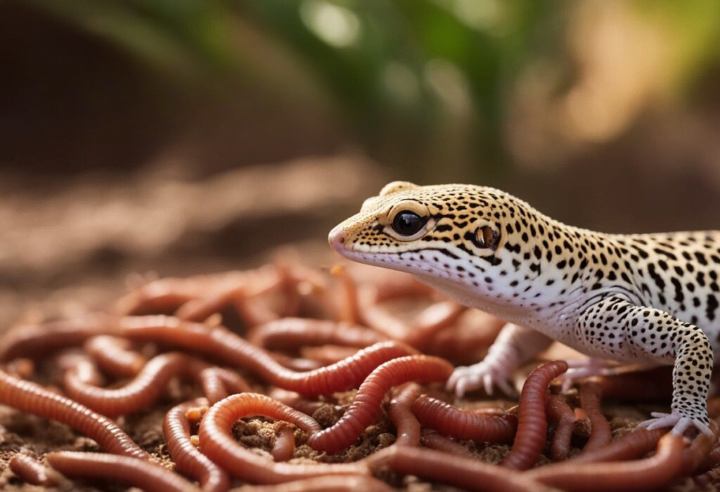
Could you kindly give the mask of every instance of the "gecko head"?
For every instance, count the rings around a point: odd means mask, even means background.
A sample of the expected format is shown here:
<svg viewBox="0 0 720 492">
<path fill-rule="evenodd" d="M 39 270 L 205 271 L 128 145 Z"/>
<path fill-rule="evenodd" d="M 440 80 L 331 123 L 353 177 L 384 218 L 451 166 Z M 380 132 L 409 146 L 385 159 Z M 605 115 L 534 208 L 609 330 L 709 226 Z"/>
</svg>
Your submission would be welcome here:
<svg viewBox="0 0 720 492">
<path fill-rule="evenodd" d="M 418 186 L 407 182 L 394 182 L 385 186 L 378 195 L 365 200 L 359 213 L 349 218 L 334 228 L 329 235 L 329 242 L 334 249 L 344 256 L 355 261 L 413 273 L 422 278 L 462 284 L 471 289 L 476 289 L 488 275 L 482 275 L 503 262 L 503 222 L 509 215 L 508 204 L 509 196 L 500 191 L 489 188 L 467 185 Z"/>
</svg>

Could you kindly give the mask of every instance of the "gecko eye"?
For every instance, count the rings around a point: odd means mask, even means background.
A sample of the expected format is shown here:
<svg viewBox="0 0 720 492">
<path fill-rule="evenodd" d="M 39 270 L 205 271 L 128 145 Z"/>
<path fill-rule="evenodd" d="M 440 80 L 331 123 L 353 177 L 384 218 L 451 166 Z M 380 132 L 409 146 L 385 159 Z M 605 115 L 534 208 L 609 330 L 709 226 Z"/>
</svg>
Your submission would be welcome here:
<svg viewBox="0 0 720 492">
<path fill-rule="evenodd" d="M 499 234 L 495 231 L 489 226 L 485 225 L 477 229 L 475 241 L 478 246 L 482 248 L 487 248 L 496 249 L 499 241 Z"/>
<path fill-rule="evenodd" d="M 413 212 L 407 211 L 400 211 L 395 217 L 392 224 L 393 231 L 402 236 L 411 236 L 419 232 L 428 221 L 428 217 L 422 217 Z"/>
</svg>

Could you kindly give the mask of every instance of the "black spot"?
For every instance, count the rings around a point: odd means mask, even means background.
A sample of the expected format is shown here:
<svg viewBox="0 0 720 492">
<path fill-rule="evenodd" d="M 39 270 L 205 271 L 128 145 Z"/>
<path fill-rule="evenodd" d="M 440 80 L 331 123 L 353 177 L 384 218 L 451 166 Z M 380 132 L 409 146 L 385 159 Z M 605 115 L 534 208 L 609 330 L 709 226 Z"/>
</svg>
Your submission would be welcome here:
<svg viewBox="0 0 720 492">
<path fill-rule="evenodd" d="M 672 278 L 671 281 L 675 289 L 675 295 L 674 300 L 678 302 L 683 302 L 684 300 L 684 294 L 682 289 L 682 285 L 678 279 L 676 278 Z"/>
<path fill-rule="evenodd" d="M 720 306 L 717 299 L 714 294 L 709 294 L 707 298 L 706 315 L 709 320 L 712 321 L 715 319 L 715 313 L 716 309 Z"/>
<path fill-rule="evenodd" d="M 662 278 L 656 271 L 655 265 L 651 263 L 651 264 L 648 265 L 648 271 L 651 277 L 657 286 L 660 290 L 663 290 L 665 286 L 665 282 Z"/>
<path fill-rule="evenodd" d="M 695 252 L 694 255 L 698 263 L 699 263 L 702 265 L 707 265 L 708 263 L 706 258 L 702 252 Z"/>
</svg>

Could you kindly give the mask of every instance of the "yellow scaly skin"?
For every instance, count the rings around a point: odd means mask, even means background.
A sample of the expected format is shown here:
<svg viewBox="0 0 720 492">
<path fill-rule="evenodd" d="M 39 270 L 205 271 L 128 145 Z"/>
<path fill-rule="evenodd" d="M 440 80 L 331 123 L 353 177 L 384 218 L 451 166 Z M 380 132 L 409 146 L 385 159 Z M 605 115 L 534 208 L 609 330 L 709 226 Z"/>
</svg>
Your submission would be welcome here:
<svg viewBox="0 0 720 492">
<path fill-rule="evenodd" d="M 720 350 L 720 287 L 720 231 L 629 235 L 610 235 L 569 226 L 547 217 L 516 197 L 492 188 L 460 184 L 422 186 L 396 181 L 385 186 L 378 196 L 367 199 L 358 214 L 337 225 L 329 234 L 330 245 L 345 257 L 363 263 L 408 272 L 462 304 L 494 314 L 508 322 L 482 362 L 469 367 L 458 367 L 447 385 L 459 395 L 483 385 L 489 393 L 495 384 L 508 391 L 507 376 L 556 340 L 595 358 L 648 366 L 674 363 L 671 414 L 657 414 L 640 425 L 649 428 L 672 427 L 675 434 L 692 427 L 711 435 L 706 405 L 714 354 Z"/>
</svg>

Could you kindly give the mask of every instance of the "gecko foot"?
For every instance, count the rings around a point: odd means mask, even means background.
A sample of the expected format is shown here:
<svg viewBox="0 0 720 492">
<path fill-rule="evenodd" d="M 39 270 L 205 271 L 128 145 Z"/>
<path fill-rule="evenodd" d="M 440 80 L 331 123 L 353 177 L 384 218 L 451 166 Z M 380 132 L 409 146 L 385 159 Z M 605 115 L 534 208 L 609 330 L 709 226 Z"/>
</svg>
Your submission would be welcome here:
<svg viewBox="0 0 720 492">
<path fill-rule="evenodd" d="M 653 412 L 651 415 L 653 418 L 638 424 L 638 428 L 645 428 L 649 430 L 653 430 L 668 427 L 672 427 L 672 434 L 682 435 L 689 427 L 694 427 L 704 434 L 713 437 L 713 433 L 709 426 L 697 419 L 682 416 L 676 413 L 666 414 L 668 413 Z"/>
<path fill-rule="evenodd" d="M 509 381 L 509 375 L 506 370 L 500 367 L 496 367 L 483 361 L 477 364 L 470 366 L 457 367 L 447 382 L 446 389 L 455 393 L 457 397 L 461 397 L 467 392 L 482 387 L 489 396 L 497 385 L 506 395 L 512 395 L 516 393 Z"/>
</svg>

